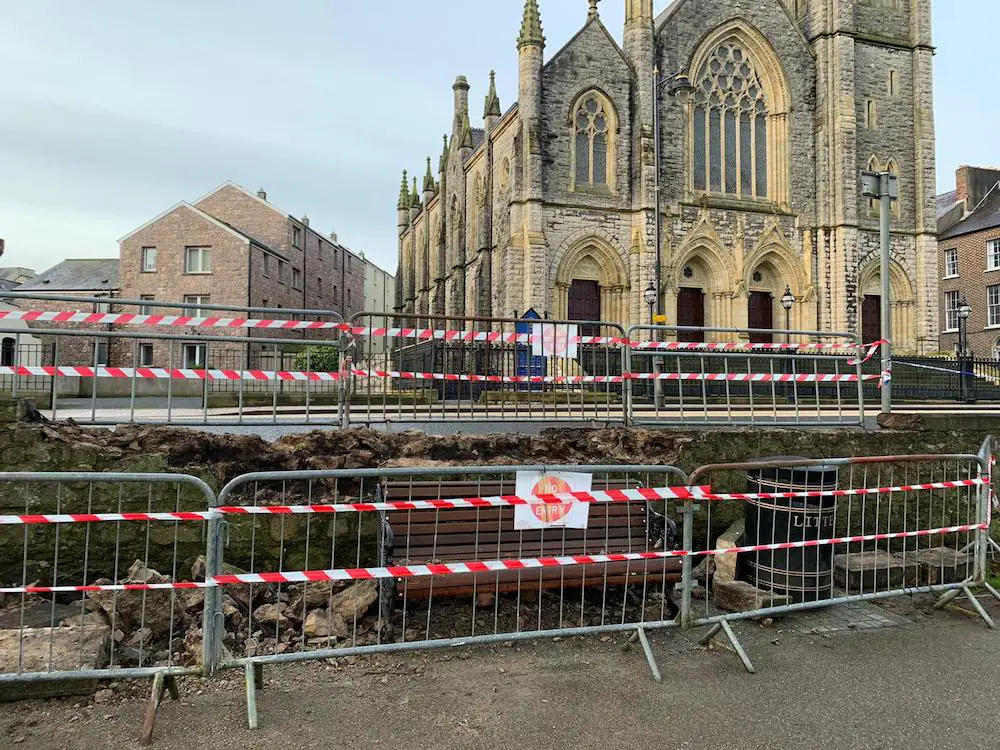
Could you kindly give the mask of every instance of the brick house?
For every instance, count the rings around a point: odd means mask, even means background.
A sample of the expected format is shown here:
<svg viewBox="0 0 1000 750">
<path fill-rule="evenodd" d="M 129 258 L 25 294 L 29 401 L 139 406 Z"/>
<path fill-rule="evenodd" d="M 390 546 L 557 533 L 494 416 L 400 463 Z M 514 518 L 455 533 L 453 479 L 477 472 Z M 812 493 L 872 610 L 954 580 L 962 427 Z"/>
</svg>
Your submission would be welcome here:
<svg viewBox="0 0 1000 750">
<path fill-rule="evenodd" d="M 115 312 L 112 301 L 119 294 L 119 262 L 117 258 L 106 259 L 71 259 L 65 260 L 18 287 L 16 291 L 79 297 L 99 297 L 108 299 L 107 303 L 63 301 L 45 301 L 44 304 L 19 301 L 18 305 L 24 309 L 43 309 L 57 311 L 86 312 Z M 59 341 L 58 363 L 69 365 L 110 364 L 111 350 L 110 340 L 88 336 L 60 336 Z M 39 323 L 30 323 L 32 329 L 58 328 L 97 331 L 112 331 L 112 326 L 92 325 L 63 325 Z M 42 345 L 51 349 L 55 337 L 40 335 Z"/>
<path fill-rule="evenodd" d="M 309 318 L 344 319 L 364 308 L 365 265 L 362 259 L 336 241 L 335 236 L 327 237 L 310 228 L 308 217 L 297 218 L 271 204 L 263 190 L 255 194 L 228 182 L 193 203 L 181 202 L 120 239 L 121 297 L 125 299 L 268 308 L 304 309 L 330 311 L 330 316 L 311 314 Z M 139 364 L 170 364 L 195 367 L 206 363 L 221 367 L 268 366 L 260 355 L 273 352 L 272 347 L 248 347 L 211 344 L 207 350 L 199 341 L 182 342 L 179 347 L 152 341 L 141 343 L 138 353 Z M 304 340 L 303 332 L 250 331 L 250 336 Z M 211 330 L 211 334 L 247 335 L 246 328 L 229 331 Z M 120 364 L 130 364 L 132 352 L 123 350 Z"/>
<path fill-rule="evenodd" d="M 956 172 L 956 190 L 938 197 L 939 269 L 941 296 L 941 350 L 950 352 L 958 350 L 958 307 L 964 298 L 972 306 L 972 313 L 967 323 L 968 347 L 972 356 L 1000 358 L 1000 170 L 963 166 Z"/>
</svg>

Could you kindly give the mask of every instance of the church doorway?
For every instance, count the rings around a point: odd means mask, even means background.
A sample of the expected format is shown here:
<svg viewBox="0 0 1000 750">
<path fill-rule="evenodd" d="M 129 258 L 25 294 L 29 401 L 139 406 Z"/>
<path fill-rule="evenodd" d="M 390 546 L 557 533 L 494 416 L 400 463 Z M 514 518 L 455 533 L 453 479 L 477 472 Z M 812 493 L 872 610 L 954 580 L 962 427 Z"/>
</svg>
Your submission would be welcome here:
<svg viewBox="0 0 1000 750">
<path fill-rule="evenodd" d="M 774 326 L 773 318 L 774 304 L 773 297 L 770 292 L 756 291 L 749 293 L 748 308 L 748 328 L 753 329 L 761 329 L 767 331 L 773 330 Z M 750 334 L 750 342 L 756 344 L 766 344 L 773 343 L 773 333 L 759 332 Z"/>
<path fill-rule="evenodd" d="M 704 293 L 701 288 L 680 288 L 677 297 L 677 325 L 681 327 L 688 326 L 701 328 L 705 326 Z M 705 339 L 704 331 L 679 331 L 677 337 L 679 342 L 703 343 Z"/>
<path fill-rule="evenodd" d="M 878 341 L 882 338 L 881 333 L 881 295 L 865 295 L 863 299 L 862 310 L 862 331 L 863 343 L 872 343 Z"/>
<path fill-rule="evenodd" d="M 568 295 L 568 319 L 582 321 L 601 321 L 601 289 L 598 281 L 590 280 L 574 279 L 571 284 Z M 600 335 L 596 332 L 597 326 L 583 326 L 588 330 L 581 331 L 581 335 L 587 336 Z"/>
</svg>

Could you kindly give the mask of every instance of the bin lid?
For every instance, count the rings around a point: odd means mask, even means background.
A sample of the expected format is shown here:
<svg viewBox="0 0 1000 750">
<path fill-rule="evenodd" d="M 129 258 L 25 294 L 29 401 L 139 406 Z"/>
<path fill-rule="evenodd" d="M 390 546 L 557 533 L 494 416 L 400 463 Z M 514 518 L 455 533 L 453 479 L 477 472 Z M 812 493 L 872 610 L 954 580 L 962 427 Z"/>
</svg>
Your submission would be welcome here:
<svg viewBox="0 0 1000 750">
<path fill-rule="evenodd" d="M 748 471 L 747 477 L 749 481 L 767 485 L 778 488 L 787 488 L 791 490 L 836 489 L 839 477 L 839 467 L 821 464 L 792 467 L 773 467 L 752 469 Z M 787 462 L 809 460 L 808 457 L 780 456 L 774 456 L 756 459 L 763 462 Z"/>
</svg>

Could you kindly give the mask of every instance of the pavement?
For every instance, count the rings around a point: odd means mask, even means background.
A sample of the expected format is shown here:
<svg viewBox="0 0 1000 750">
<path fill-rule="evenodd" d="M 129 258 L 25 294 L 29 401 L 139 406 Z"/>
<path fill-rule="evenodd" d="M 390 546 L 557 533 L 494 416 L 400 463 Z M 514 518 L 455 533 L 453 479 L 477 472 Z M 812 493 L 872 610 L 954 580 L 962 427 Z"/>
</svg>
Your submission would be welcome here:
<svg viewBox="0 0 1000 750">
<path fill-rule="evenodd" d="M 210 682 L 182 680 L 180 702 L 162 705 L 155 734 L 157 748 L 259 748 L 297 750 L 305 747 L 578 750 L 614 748 L 765 748 L 773 750 L 808 748 L 983 748 L 996 746 L 995 688 L 1000 678 L 1000 635 L 961 609 L 931 611 L 929 598 L 915 598 L 812 613 L 800 613 L 782 620 L 738 623 L 734 626 L 759 673 L 747 674 L 731 651 L 698 647 L 697 640 L 705 631 L 652 633 L 650 637 L 665 682 L 654 684 L 640 650 L 621 651 L 624 636 L 562 639 L 516 645 L 339 660 L 334 662 L 268 667 L 259 697 L 260 730 L 247 730 L 242 675 L 231 671 Z M 0 746 L 43 750 L 136 747 L 148 683 L 122 683 L 92 699 L 64 699 L 4 705 L 0 718 Z M 873 617 L 881 622 L 866 628 L 850 627 L 850 623 Z M 816 629 L 837 621 L 848 625 L 823 632 Z M 996 602 L 983 602 L 995 616 L 1000 615 Z"/>
</svg>

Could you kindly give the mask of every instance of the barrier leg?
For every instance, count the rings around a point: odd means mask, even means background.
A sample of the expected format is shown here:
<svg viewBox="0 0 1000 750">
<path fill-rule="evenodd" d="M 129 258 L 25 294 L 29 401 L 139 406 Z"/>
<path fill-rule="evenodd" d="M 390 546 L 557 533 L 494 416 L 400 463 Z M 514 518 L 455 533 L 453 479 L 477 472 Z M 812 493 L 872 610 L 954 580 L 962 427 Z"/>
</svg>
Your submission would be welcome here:
<svg viewBox="0 0 1000 750">
<path fill-rule="evenodd" d="M 739 641 L 727 620 L 722 620 L 713 626 L 709 631 L 699 642 L 703 646 L 708 645 L 712 640 L 720 631 L 725 634 L 732 649 L 740 659 L 748 673 L 755 674 L 756 672 L 755 668 Z"/>
<path fill-rule="evenodd" d="M 960 588 L 956 588 L 948 591 L 941 596 L 933 606 L 934 609 L 940 609 L 955 599 L 962 592 Z"/>
<path fill-rule="evenodd" d="M 963 586 L 961 590 L 969 600 L 973 607 L 979 615 L 985 622 L 990 629 L 997 630 L 997 625 L 991 617 L 986 611 L 968 586 Z"/>
<path fill-rule="evenodd" d="M 663 680 L 644 629 L 640 627 L 635 634 L 640 642 L 646 659 L 651 671 L 654 681 L 658 684 L 662 684 Z"/>
<path fill-rule="evenodd" d="M 258 674 L 263 674 L 261 669 L 259 673 L 256 665 L 250 662 L 245 665 L 245 683 L 247 706 L 247 712 L 248 728 L 255 731 L 259 725 L 257 707 L 257 698 Z"/>
<path fill-rule="evenodd" d="M 987 582 L 984 582 L 983 585 L 990 594 L 994 596 L 1000 602 L 1000 593 L 992 585 Z"/>
<path fill-rule="evenodd" d="M 158 673 L 153 677 L 151 693 L 147 705 L 140 742 L 140 746 L 145 747 L 151 746 L 153 741 L 153 734 L 159 706 L 162 702 L 163 696 L 168 690 L 172 700 L 179 701 L 180 697 L 175 676 Z"/>
</svg>

